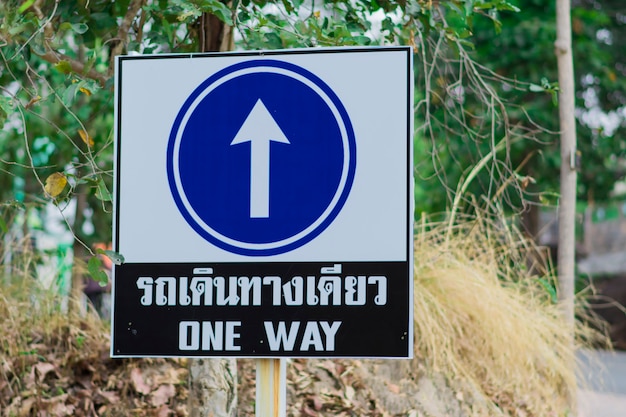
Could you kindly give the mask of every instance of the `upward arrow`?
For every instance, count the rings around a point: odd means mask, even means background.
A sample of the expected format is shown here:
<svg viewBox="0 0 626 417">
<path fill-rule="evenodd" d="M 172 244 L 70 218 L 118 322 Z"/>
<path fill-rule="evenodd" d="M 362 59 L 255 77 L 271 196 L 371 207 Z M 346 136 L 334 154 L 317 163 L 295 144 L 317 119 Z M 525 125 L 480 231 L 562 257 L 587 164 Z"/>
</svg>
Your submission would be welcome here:
<svg viewBox="0 0 626 417">
<path fill-rule="evenodd" d="M 235 145 L 250 141 L 251 143 L 250 195 L 250 218 L 269 218 L 270 164 L 270 141 L 289 144 L 289 141 L 260 98 L 255 104 L 232 141 L 230 145 Z"/>
</svg>

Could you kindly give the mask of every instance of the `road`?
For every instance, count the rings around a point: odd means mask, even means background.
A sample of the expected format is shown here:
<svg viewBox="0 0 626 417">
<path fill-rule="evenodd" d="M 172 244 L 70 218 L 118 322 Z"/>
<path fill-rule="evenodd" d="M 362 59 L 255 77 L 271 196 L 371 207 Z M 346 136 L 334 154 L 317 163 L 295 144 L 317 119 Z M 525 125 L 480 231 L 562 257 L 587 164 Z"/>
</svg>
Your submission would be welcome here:
<svg viewBox="0 0 626 417">
<path fill-rule="evenodd" d="M 622 352 L 590 351 L 585 350 L 578 352 L 578 358 L 581 364 L 583 374 L 579 386 L 579 417 L 626 417 L 626 353 Z"/>
</svg>

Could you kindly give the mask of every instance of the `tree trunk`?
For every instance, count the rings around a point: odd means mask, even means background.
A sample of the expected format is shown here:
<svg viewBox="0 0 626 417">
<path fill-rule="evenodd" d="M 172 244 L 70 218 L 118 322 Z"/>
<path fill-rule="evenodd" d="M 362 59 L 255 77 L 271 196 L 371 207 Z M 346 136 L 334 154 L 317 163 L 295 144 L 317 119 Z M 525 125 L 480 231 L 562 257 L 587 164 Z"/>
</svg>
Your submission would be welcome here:
<svg viewBox="0 0 626 417">
<path fill-rule="evenodd" d="M 566 320 L 573 330 L 574 320 L 574 283 L 575 261 L 575 224 L 576 186 L 577 176 L 575 163 L 576 159 L 576 133 L 575 106 L 574 73 L 571 42 L 571 33 L 570 0 L 557 0 L 557 39 L 555 43 L 555 49 L 557 58 L 559 86 L 559 106 L 561 141 L 561 157 L 559 215 L 559 245 L 558 255 L 559 297 Z"/>
<path fill-rule="evenodd" d="M 570 344 L 574 347 L 574 338 L 575 312 L 574 308 L 575 286 L 575 224 L 576 190 L 577 175 L 576 170 L 576 134 L 574 72 L 571 39 L 571 13 L 570 0 L 556 0 L 557 38 L 555 44 L 555 52 L 557 57 L 559 90 L 559 112 L 561 139 L 561 146 L 560 195 L 558 216 L 559 226 L 558 253 L 558 272 L 559 280 L 558 297 L 566 323 L 570 328 L 571 339 Z M 576 387 L 572 387 L 570 393 L 571 415 L 577 415 L 576 402 Z M 571 366 L 575 367 L 575 359 L 571 357 Z"/>
<path fill-rule="evenodd" d="M 237 376 L 236 359 L 193 359 L 189 361 L 189 371 L 190 379 L 188 408 L 190 417 L 232 417 L 236 416 L 237 400 Z"/>
<path fill-rule="evenodd" d="M 189 393 L 188 408 L 190 417 L 235 417 L 237 408 L 237 364 L 235 358 L 206 359 L 189 359 Z M 222 52 L 234 49 L 233 28 L 225 24 L 213 15 L 205 13 L 198 19 L 199 28 L 198 39 L 201 52 Z"/>
<path fill-rule="evenodd" d="M 233 28 L 225 24 L 215 16 L 204 12 L 199 19 L 199 43 L 201 52 L 222 52 L 229 51 L 234 49 L 234 39 Z"/>
</svg>

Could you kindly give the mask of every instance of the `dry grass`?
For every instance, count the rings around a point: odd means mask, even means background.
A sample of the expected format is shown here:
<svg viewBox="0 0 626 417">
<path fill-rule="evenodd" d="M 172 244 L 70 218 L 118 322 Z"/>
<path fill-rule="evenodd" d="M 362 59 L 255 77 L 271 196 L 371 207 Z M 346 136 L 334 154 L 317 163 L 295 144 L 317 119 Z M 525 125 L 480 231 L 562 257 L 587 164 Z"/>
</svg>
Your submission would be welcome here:
<svg viewBox="0 0 626 417">
<path fill-rule="evenodd" d="M 13 258 L 11 264 L 0 264 L 4 275 L 0 275 L 0 417 L 25 416 L 55 417 L 72 416 L 145 416 L 150 415 L 185 416 L 186 371 L 183 364 L 171 359 L 115 360 L 109 358 L 109 327 L 93 310 L 68 312 L 64 306 L 70 302 L 55 291 L 43 288 L 34 277 L 29 253 L 25 250 L 18 254 L 22 259 Z"/>
<path fill-rule="evenodd" d="M 528 267 L 529 253 L 539 253 L 518 234 L 513 234 L 508 227 L 497 227 L 485 221 L 476 220 L 451 229 L 423 222 L 415 244 L 415 271 L 414 304 L 416 355 L 429 369 L 447 376 L 455 388 L 473 399 L 468 406 L 468 414 L 474 416 L 562 416 L 574 407 L 576 388 L 575 359 L 575 340 L 546 285 L 549 279 L 541 268 L 541 260 Z M 602 340 L 592 329 L 579 325 L 576 340 Z"/>
<path fill-rule="evenodd" d="M 61 295 L 57 288 L 44 288 L 36 277 L 38 254 L 33 249 L 29 238 L 11 240 L 6 236 L 0 242 L 0 417 L 60 417 L 69 416 L 84 417 L 107 416 L 186 416 L 187 378 L 188 371 L 183 361 L 171 359 L 142 359 L 114 360 L 109 357 L 109 325 L 90 308 L 67 308 L 85 305 L 82 301 L 73 300 Z"/>
</svg>

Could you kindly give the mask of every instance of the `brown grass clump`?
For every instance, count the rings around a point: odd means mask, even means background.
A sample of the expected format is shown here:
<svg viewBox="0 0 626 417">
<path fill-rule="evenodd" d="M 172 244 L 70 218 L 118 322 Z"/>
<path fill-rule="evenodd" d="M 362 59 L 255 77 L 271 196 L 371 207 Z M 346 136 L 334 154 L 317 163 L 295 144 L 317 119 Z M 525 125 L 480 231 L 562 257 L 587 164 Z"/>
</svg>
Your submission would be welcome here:
<svg viewBox="0 0 626 417">
<path fill-rule="evenodd" d="M 415 349 L 417 359 L 424 362 L 427 368 L 444 374 L 461 394 L 474 398 L 468 404 L 468 414 L 474 416 L 561 416 L 573 409 L 576 396 L 575 347 L 573 332 L 567 325 L 549 287 L 554 280 L 538 267 L 542 262 L 529 266 L 530 252 L 538 253 L 518 235 L 512 235 L 508 227 L 498 227 L 478 220 L 450 230 L 438 225 L 424 223 L 415 243 L 415 285 L 414 289 Z M 587 327 L 575 330 L 588 341 L 594 338 L 593 331 Z"/>
</svg>

